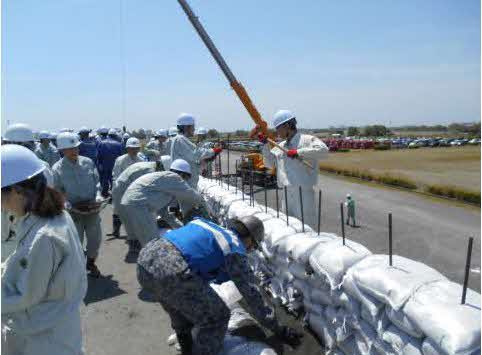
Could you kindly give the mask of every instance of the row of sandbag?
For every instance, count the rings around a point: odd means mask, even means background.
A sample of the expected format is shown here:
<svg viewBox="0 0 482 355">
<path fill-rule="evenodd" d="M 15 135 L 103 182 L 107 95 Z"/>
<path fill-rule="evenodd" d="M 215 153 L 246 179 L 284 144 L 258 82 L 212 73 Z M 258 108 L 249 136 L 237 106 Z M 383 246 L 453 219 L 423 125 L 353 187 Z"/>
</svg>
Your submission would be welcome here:
<svg viewBox="0 0 482 355">
<path fill-rule="evenodd" d="M 249 201 L 240 192 L 220 186 L 216 181 L 200 179 L 199 188 L 210 207 L 221 220 L 250 215 L 255 215 L 263 221 L 265 228 L 265 239 L 261 246 L 261 251 L 253 254 L 252 265 L 261 283 L 277 299 L 290 310 L 297 311 L 302 308 L 306 312 L 305 321 L 333 354 L 391 354 L 424 355 L 441 354 L 452 355 L 480 353 L 480 294 L 468 289 L 466 305 L 460 305 L 461 286 L 451 282 L 434 269 L 415 261 L 395 255 L 390 267 L 388 255 L 374 255 L 362 245 L 350 240 L 344 240 L 333 234 L 322 233 L 318 236 L 311 228 L 305 225 L 304 232 L 300 221 L 290 216 L 288 226 L 284 214 L 257 204 L 250 206 Z"/>
</svg>

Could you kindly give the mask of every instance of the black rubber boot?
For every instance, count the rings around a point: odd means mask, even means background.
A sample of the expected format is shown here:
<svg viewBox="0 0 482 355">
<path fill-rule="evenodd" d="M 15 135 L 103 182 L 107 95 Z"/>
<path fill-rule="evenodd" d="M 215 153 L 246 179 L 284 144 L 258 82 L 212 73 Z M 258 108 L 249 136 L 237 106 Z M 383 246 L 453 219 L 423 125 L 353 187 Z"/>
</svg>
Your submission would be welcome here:
<svg viewBox="0 0 482 355">
<path fill-rule="evenodd" d="M 189 333 L 185 333 L 177 334 L 177 339 L 181 349 L 181 355 L 193 355 L 193 342 L 192 337 L 190 331 Z"/>
<path fill-rule="evenodd" d="M 99 278 L 101 275 L 100 271 L 96 265 L 95 263 L 95 259 L 93 258 L 87 258 L 86 268 L 90 273 L 89 275 L 95 278 Z"/>
<path fill-rule="evenodd" d="M 118 215 L 114 214 L 112 215 L 113 221 L 113 229 L 112 236 L 119 238 L 120 236 L 120 230 L 122 223 Z"/>
</svg>

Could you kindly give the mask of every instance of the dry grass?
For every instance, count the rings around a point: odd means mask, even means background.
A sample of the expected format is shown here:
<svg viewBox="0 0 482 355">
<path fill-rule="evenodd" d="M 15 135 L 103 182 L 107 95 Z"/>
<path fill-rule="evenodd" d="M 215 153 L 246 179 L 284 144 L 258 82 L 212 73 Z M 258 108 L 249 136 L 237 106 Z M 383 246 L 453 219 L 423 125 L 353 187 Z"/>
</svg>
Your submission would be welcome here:
<svg viewBox="0 0 482 355">
<path fill-rule="evenodd" d="M 388 151 L 356 150 L 341 154 L 330 154 L 328 159 L 324 160 L 320 165 L 321 169 L 342 175 L 360 178 L 369 181 L 373 181 L 395 186 L 400 186 L 473 203 L 480 204 L 480 178 L 481 174 L 480 157 L 480 146 L 466 146 L 465 147 L 435 148 L 422 148 L 415 150 L 392 150 Z"/>
<path fill-rule="evenodd" d="M 481 174 L 480 159 L 480 146 L 464 146 L 466 147 L 434 148 L 422 148 L 415 150 L 393 150 L 389 151 L 355 150 L 341 154 L 331 154 L 322 164 L 344 169 L 368 170 L 377 175 L 387 174 L 405 176 L 420 185 L 450 185 L 460 188 L 480 192 L 480 178 Z"/>
</svg>

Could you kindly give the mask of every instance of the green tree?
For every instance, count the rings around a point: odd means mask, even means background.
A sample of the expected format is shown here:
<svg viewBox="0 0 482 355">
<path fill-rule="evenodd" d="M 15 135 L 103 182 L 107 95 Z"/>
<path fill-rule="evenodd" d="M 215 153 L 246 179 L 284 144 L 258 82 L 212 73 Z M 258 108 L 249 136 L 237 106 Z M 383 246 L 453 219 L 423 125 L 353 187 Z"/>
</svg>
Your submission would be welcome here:
<svg viewBox="0 0 482 355">
<path fill-rule="evenodd" d="M 359 134 L 359 129 L 356 127 L 351 126 L 353 127 L 348 127 L 347 134 L 347 136 L 358 136 Z"/>
</svg>

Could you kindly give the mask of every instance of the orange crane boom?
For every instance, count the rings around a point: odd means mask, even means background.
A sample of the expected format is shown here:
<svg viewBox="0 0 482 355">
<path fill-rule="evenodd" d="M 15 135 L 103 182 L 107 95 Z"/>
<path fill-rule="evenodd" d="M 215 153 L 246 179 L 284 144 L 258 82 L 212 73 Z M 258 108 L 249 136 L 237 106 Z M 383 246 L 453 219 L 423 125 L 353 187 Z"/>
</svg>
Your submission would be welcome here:
<svg viewBox="0 0 482 355">
<path fill-rule="evenodd" d="M 255 123 L 257 127 L 252 133 L 260 131 L 268 137 L 268 142 L 274 146 L 275 146 L 287 154 L 287 149 L 283 148 L 270 137 L 268 133 L 268 124 L 262 117 L 250 98 L 247 92 L 240 82 L 236 78 L 226 63 L 220 52 L 218 50 L 200 22 L 198 18 L 194 13 L 186 0 L 178 0 L 178 2 L 187 16 L 189 20 L 204 43 L 217 63 L 229 82 L 231 86 Z M 312 164 L 298 156 L 298 159 L 307 166 L 313 169 Z"/>
</svg>

